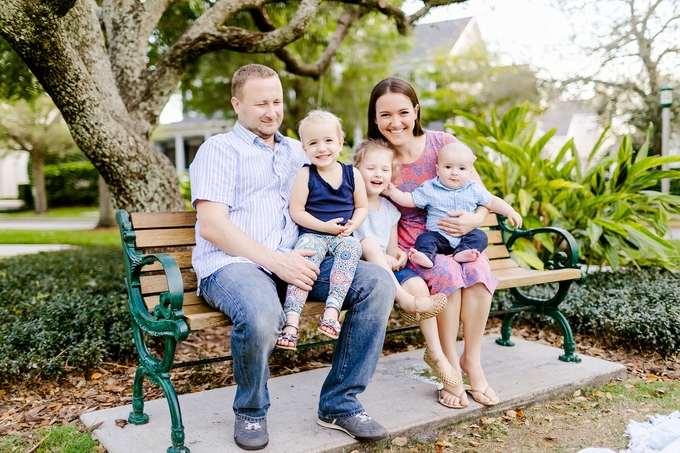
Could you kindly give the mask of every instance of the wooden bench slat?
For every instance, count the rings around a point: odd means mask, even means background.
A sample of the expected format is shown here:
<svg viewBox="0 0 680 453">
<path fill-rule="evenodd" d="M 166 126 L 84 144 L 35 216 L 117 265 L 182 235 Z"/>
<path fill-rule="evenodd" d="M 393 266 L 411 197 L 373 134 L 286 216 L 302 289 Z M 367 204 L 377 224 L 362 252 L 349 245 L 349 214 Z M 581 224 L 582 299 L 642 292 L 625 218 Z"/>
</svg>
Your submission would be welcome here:
<svg viewBox="0 0 680 453">
<path fill-rule="evenodd" d="M 508 269 L 494 271 L 494 276 L 500 280 L 499 285 L 497 289 L 502 289 L 563 281 L 580 279 L 581 275 L 580 270 L 574 269 L 560 269 L 548 271 L 531 270 L 522 268 Z"/>
<path fill-rule="evenodd" d="M 495 230 L 491 231 L 487 231 L 488 241 L 489 245 L 501 245 L 505 246 L 503 242 L 502 237 L 501 231 Z"/>
<path fill-rule="evenodd" d="M 232 325 L 231 320 L 221 312 L 212 310 L 212 312 L 196 314 L 189 316 L 185 316 L 185 321 L 187 322 L 188 326 L 191 331 L 201 330 L 207 328 L 226 326 Z"/>
<path fill-rule="evenodd" d="M 504 245 L 490 245 L 484 250 L 484 254 L 491 260 L 502 258 L 509 258 L 509 253 L 507 249 Z"/>
<path fill-rule="evenodd" d="M 188 269 L 192 268 L 192 260 L 191 262 L 192 252 L 190 251 L 183 251 L 179 252 L 175 252 L 167 253 L 174 258 L 178 265 L 180 269 Z M 158 271 L 164 269 L 158 261 L 154 263 L 143 267 L 141 272 Z"/>
<path fill-rule="evenodd" d="M 142 276 L 140 277 L 141 291 L 143 296 L 157 294 L 168 290 L 167 281 L 165 274 L 160 275 Z M 182 278 L 185 292 L 195 291 L 197 287 L 197 275 L 193 272 L 182 272 Z"/>
<path fill-rule="evenodd" d="M 519 265 L 515 261 L 510 258 L 506 259 L 498 259 L 490 261 L 490 266 L 493 274 L 496 276 L 496 272 L 503 269 L 510 269 L 519 268 Z"/>
<path fill-rule="evenodd" d="M 206 302 L 201 305 L 195 305 L 188 309 L 184 309 L 185 319 L 191 330 L 198 330 L 210 327 L 228 326 L 232 324 L 230 319 L 225 315 L 209 306 Z M 313 301 L 309 301 L 303 309 L 302 316 L 320 316 L 323 312 L 325 308 L 325 303 Z"/>
<path fill-rule="evenodd" d="M 196 222 L 196 212 L 191 211 L 187 212 L 155 212 L 151 213 L 145 212 L 130 213 L 130 217 L 133 228 L 136 232 L 142 229 L 159 228 L 194 227 Z"/>
<path fill-rule="evenodd" d="M 205 300 L 201 297 L 196 294 L 196 291 L 184 292 L 183 307 L 195 305 L 206 304 Z M 160 295 L 153 295 L 144 297 L 144 302 L 148 310 L 151 311 L 159 303 Z"/>
<path fill-rule="evenodd" d="M 489 213 L 481 226 L 482 227 L 487 227 L 498 226 L 497 216 L 493 213 Z"/>
<path fill-rule="evenodd" d="M 154 229 L 137 231 L 135 244 L 137 248 L 165 247 L 184 246 L 195 246 L 195 237 L 194 228 L 175 228 L 173 229 Z"/>
</svg>

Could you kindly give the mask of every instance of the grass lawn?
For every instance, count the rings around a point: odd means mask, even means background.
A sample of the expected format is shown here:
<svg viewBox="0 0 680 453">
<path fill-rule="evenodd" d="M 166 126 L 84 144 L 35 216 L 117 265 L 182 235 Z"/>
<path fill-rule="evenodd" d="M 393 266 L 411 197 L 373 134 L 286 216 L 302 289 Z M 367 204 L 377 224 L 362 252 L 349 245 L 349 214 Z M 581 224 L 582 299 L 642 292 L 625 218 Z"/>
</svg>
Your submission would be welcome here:
<svg viewBox="0 0 680 453">
<path fill-rule="evenodd" d="M 103 230 L 4 230 L 0 229 L 0 244 L 59 244 L 82 245 L 90 246 L 94 245 L 105 246 L 120 246 L 120 235 L 117 229 Z"/>
<path fill-rule="evenodd" d="M 42 219 L 57 218 L 76 218 L 80 219 L 85 218 L 98 218 L 99 214 L 98 207 L 67 207 L 51 208 L 47 213 L 36 215 L 34 211 L 30 210 L 20 211 L 8 211 L 0 212 L 0 219 L 7 218 L 23 218 L 27 219 L 36 218 Z"/>
</svg>

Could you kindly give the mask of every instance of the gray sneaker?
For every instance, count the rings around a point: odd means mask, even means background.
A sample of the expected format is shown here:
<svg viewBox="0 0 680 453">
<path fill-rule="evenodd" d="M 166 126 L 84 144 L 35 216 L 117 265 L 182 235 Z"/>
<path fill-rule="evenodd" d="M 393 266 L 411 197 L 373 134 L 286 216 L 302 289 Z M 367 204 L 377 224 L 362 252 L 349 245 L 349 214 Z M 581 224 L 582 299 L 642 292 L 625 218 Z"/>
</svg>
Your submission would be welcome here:
<svg viewBox="0 0 680 453">
<path fill-rule="evenodd" d="M 265 448 L 268 444 L 269 439 L 267 429 L 267 422 L 264 420 L 257 422 L 252 422 L 245 420 L 236 419 L 234 427 L 234 439 L 236 444 L 241 448 L 245 450 L 259 450 Z"/>
<path fill-rule="evenodd" d="M 330 419 L 318 417 L 317 423 L 321 426 L 342 431 L 359 441 L 364 442 L 376 441 L 387 437 L 388 433 L 384 427 L 370 417 L 366 412 L 363 412 L 353 417 L 338 419 Z"/>
</svg>

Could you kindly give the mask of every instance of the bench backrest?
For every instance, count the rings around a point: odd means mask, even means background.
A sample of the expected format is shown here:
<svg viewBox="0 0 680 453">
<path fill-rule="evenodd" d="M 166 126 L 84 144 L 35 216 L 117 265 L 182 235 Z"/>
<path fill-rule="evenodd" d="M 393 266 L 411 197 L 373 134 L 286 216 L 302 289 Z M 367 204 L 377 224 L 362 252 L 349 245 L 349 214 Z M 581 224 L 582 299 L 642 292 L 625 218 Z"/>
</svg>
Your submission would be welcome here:
<svg viewBox="0 0 680 453">
<path fill-rule="evenodd" d="M 135 247 L 143 253 L 168 253 L 176 260 L 182 272 L 185 292 L 190 299 L 199 299 L 190 295 L 195 293 L 197 285 L 197 279 L 191 265 L 191 250 L 195 244 L 195 232 L 196 212 L 186 212 L 148 213 L 140 212 L 130 214 L 131 223 L 136 235 Z M 513 268 L 519 266 L 510 256 L 504 244 L 496 215 L 490 213 L 482 226 L 486 230 L 489 240 L 489 245 L 485 252 L 491 263 L 492 270 Z M 142 287 L 142 293 L 149 307 L 153 307 L 157 302 L 159 293 L 167 290 L 165 278 L 161 275 L 153 275 L 162 268 L 158 262 L 142 269 L 144 274 L 140 279 Z M 185 300 L 185 305 L 191 305 L 191 300 Z"/>
</svg>

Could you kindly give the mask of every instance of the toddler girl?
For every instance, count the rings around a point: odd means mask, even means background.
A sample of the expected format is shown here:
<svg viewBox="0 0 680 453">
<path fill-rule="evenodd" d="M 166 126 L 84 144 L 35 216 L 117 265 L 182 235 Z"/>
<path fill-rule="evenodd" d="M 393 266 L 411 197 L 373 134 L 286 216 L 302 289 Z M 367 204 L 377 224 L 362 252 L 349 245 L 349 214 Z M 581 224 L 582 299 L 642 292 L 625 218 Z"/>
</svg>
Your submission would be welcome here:
<svg viewBox="0 0 680 453">
<path fill-rule="evenodd" d="M 303 149 L 311 163 L 304 166 L 298 173 L 293 184 L 289 207 L 291 218 L 299 225 L 300 233 L 295 249 L 311 250 L 317 253 L 308 258 L 319 266 L 328 253 L 335 257 L 330 276 L 330 287 L 325 309 L 319 325 L 319 331 L 332 339 L 337 339 L 341 329 L 339 318 L 341 308 L 353 279 L 361 253 L 359 241 L 350 235 L 365 219 L 368 213 L 366 190 L 358 170 L 336 161 L 345 141 L 340 119 L 331 113 L 323 110 L 313 110 L 299 124 L 299 134 Z M 301 313 L 309 293 L 293 285 L 288 285 L 284 306 L 286 321 L 275 346 L 282 349 L 296 350 Z"/>
</svg>

